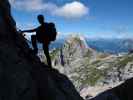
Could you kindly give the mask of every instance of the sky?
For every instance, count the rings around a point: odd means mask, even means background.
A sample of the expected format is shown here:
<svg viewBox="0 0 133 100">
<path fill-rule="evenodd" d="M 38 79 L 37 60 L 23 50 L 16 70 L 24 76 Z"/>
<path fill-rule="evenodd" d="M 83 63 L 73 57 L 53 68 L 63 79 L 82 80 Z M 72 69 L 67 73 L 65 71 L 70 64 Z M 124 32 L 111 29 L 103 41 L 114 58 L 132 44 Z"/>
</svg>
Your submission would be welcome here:
<svg viewBox="0 0 133 100">
<path fill-rule="evenodd" d="M 36 28 L 39 24 L 37 20 L 37 15 L 42 13 L 45 17 L 45 21 L 48 22 L 54 22 L 56 25 L 57 31 L 59 32 L 59 36 L 62 37 L 65 35 L 74 34 L 78 34 L 83 35 L 89 37 L 102 37 L 106 38 L 127 37 L 133 37 L 133 0 L 10 0 L 10 1 L 12 8 L 12 14 L 16 22 L 17 26 L 17 28 L 22 30 L 27 29 Z"/>
</svg>

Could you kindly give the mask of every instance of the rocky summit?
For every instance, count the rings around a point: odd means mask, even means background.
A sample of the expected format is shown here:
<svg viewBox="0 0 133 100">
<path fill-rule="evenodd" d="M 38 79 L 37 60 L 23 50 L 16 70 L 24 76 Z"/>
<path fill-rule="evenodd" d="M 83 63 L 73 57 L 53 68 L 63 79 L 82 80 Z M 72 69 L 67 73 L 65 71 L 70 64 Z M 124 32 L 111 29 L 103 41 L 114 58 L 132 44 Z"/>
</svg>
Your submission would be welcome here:
<svg viewBox="0 0 133 100">
<path fill-rule="evenodd" d="M 90 48 L 86 45 L 86 42 L 84 38 L 80 36 L 71 36 L 67 38 L 62 48 L 53 50 L 51 53 L 52 60 L 53 62 L 53 66 L 59 70 L 62 73 L 66 74 L 74 83 L 78 90 L 82 87 L 82 83 L 89 84 L 94 84 L 93 77 L 94 70 L 96 71 L 94 67 L 89 66 L 89 62 L 90 63 L 103 56 L 103 57 L 107 55 L 105 54 L 96 52 L 94 49 Z M 92 73 L 93 74 L 88 75 L 88 71 L 91 71 Z M 92 70 L 88 70 L 88 68 L 92 68 Z M 90 82 L 88 81 L 87 83 L 87 80 L 90 80 Z M 98 74 L 98 76 L 96 78 L 100 76 Z"/>
<path fill-rule="evenodd" d="M 0 100 L 83 100 L 80 96 L 78 92 L 76 90 L 74 86 L 68 78 L 64 75 L 59 73 L 57 70 L 53 69 L 41 62 L 39 58 L 31 52 L 31 50 L 26 42 L 25 38 L 19 33 L 16 30 L 16 25 L 11 15 L 11 11 L 10 10 L 11 8 L 9 3 L 8 0 L 0 0 Z"/>
</svg>

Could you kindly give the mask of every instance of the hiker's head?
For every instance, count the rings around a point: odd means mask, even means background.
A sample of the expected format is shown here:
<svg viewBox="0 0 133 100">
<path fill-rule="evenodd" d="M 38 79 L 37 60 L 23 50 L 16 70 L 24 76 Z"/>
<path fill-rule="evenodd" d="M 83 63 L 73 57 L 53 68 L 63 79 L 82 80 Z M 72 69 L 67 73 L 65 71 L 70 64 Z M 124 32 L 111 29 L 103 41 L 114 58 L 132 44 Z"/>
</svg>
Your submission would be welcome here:
<svg viewBox="0 0 133 100">
<path fill-rule="evenodd" d="M 37 17 L 40 24 L 43 24 L 44 22 L 44 16 L 42 15 L 38 15 Z"/>
</svg>

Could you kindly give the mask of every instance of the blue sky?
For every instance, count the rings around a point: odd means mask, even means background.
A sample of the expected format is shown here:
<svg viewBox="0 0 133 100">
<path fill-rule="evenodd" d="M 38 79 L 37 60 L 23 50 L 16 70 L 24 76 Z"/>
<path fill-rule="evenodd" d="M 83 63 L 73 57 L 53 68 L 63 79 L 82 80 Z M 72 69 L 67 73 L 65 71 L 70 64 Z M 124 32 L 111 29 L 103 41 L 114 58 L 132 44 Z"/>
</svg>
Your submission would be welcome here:
<svg viewBox="0 0 133 100">
<path fill-rule="evenodd" d="M 61 36 L 67 35 L 73 33 L 77 33 L 85 35 L 89 37 L 109 37 L 113 38 L 118 37 L 133 37 L 133 4 L 133 0 L 10 0 L 10 1 L 12 5 L 12 14 L 17 23 L 17 27 L 23 30 L 24 29 L 28 29 L 33 28 L 38 26 L 38 23 L 36 17 L 39 14 L 43 14 L 45 17 L 46 21 L 51 22 L 51 21 L 56 23 L 56 25 L 57 29 Z"/>
</svg>

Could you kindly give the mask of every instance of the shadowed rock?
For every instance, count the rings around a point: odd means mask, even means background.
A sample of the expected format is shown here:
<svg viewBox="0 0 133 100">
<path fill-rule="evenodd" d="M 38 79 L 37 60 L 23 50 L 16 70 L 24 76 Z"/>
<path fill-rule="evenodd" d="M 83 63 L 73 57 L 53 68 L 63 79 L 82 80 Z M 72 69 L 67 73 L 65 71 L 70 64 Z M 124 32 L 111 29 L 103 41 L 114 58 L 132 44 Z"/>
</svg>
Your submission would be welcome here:
<svg viewBox="0 0 133 100">
<path fill-rule="evenodd" d="M 96 98 L 90 99 L 93 100 L 133 100 L 133 94 L 132 96 L 133 86 L 133 78 L 126 80 L 124 83 L 118 86 L 104 92 L 95 97 Z"/>
<path fill-rule="evenodd" d="M 65 76 L 59 73 L 57 70 L 50 68 L 42 63 L 41 63 L 39 58 L 31 53 L 31 51 L 28 46 L 23 36 L 17 32 L 15 27 L 15 22 L 11 16 L 10 7 L 10 3 L 6 0 L 0 0 L 0 100 L 83 100 L 75 89 L 75 88 L 69 79 Z"/>
</svg>

